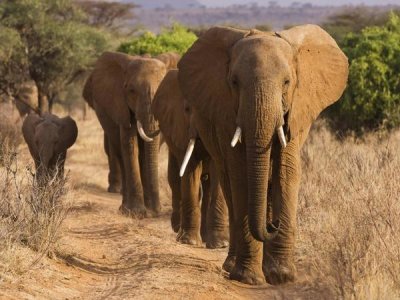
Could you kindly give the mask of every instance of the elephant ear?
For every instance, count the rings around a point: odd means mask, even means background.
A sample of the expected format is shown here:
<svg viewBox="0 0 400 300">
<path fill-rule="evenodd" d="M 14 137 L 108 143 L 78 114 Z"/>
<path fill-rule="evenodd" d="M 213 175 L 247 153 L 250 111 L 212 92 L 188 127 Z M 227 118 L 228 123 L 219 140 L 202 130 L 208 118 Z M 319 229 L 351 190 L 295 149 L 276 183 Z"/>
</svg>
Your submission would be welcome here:
<svg viewBox="0 0 400 300">
<path fill-rule="evenodd" d="M 189 138 L 189 134 L 188 130 L 189 126 L 189 120 L 186 115 L 184 107 L 184 99 L 178 84 L 178 70 L 172 70 L 167 73 L 156 92 L 152 105 L 152 111 L 155 117 L 159 122 L 159 126 L 163 135 L 164 135 L 169 147 L 178 148 L 184 152 L 185 152 Z"/>
<path fill-rule="evenodd" d="M 191 47 L 183 56 L 178 64 L 179 73 L 178 78 L 183 95 L 190 105 L 205 117 L 211 120 L 226 122 L 229 115 L 234 126 L 235 122 L 235 103 L 233 103 L 231 93 L 227 79 L 229 70 L 230 50 L 235 43 L 249 34 L 249 31 L 239 30 L 227 27 L 213 27 L 203 34 Z"/>
<path fill-rule="evenodd" d="M 164 53 L 157 56 L 155 58 L 163 62 L 166 66 L 167 70 L 177 69 L 177 65 L 180 59 L 180 55 L 176 53 L 170 52 L 166 52 L 168 53 Z"/>
<path fill-rule="evenodd" d="M 130 126 L 130 114 L 128 105 L 125 99 L 125 95 L 124 86 L 126 70 L 129 64 L 135 57 L 126 54 L 114 52 L 104 52 L 97 61 L 94 69 L 86 84 L 91 86 L 91 93 L 90 93 L 84 89 L 85 95 L 91 95 L 94 106 L 99 108 L 110 116 L 115 123 L 128 127 Z"/>
<path fill-rule="evenodd" d="M 28 146 L 30 152 L 34 159 L 38 159 L 39 158 L 39 154 L 35 141 L 35 135 L 36 127 L 39 123 L 43 121 L 43 118 L 42 118 L 38 115 L 34 113 L 30 113 L 25 119 L 22 126 L 22 131 L 24 139 Z"/>
<path fill-rule="evenodd" d="M 318 26 L 314 25 L 303 25 L 294 27 L 288 30 L 283 31 L 278 34 L 290 44 L 294 50 L 297 82 L 296 86 L 293 92 L 293 97 L 291 107 L 289 111 L 288 124 L 290 138 L 294 137 L 309 127 L 323 109 L 337 101 L 341 96 L 346 86 L 348 74 L 348 60 L 335 41 L 330 35 Z"/>
<path fill-rule="evenodd" d="M 61 126 L 60 130 L 62 139 L 63 140 L 59 141 L 58 146 L 60 151 L 59 152 L 65 151 L 72 146 L 75 142 L 77 138 L 78 133 L 78 129 L 76 123 L 71 117 L 67 116 L 67 117 L 62 118 L 58 121 Z"/>
</svg>

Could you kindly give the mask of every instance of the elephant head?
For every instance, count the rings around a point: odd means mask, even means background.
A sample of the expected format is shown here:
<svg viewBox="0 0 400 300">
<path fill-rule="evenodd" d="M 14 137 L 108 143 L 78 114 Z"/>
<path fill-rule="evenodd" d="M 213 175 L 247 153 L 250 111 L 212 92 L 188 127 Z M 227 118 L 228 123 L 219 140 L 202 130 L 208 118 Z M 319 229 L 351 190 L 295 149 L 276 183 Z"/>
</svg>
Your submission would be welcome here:
<svg viewBox="0 0 400 300">
<path fill-rule="evenodd" d="M 58 118 L 57 116 L 46 113 L 41 117 L 36 114 L 31 113 L 24 121 L 22 129 L 23 135 L 25 140 L 28 145 L 31 154 L 35 161 L 36 167 L 43 171 L 46 175 L 60 163 L 62 164 L 65 157 L 65 153 L 76 141 L 78 130 L 75 121 L 70 117 Z"/>
<path fill-rule="evenodd" d="M 107 112 L 114 122 L 125 127 L 136 126 L 142 139 L 148 142 L 152 141 L 151 135 L 156 135 L 158 132 L 158 126 L 150 110 L 152 101 L 155 93 L 169 66 L 169 56 L 174 57 L 174 54 L 164 54 L 161 60 L 148 57 L 135 56 L 114 52 L 105 52 L 98 60 L 94 70 L 84 88 L 83 96 L 92 107 L 100 106 L 103 110 Z M 133 113 L 136 120 L 136 124 L 131 124 L 131 113 Z"/>
<path fill-rule="evenodd" d="M 263 241 L 270 237 L 266 224 L 266 209 L 271 147 L 278 133 L 283 147 L 302 132 L 306 132 L 322 110 L 339 99 L 345 87 L 348 73 L 348 64 L 347 59 L 335 42 L 324 30 L 314 24 L 294 27 L 278 33 L 268 33 L 255 30 L 247 31 L 221 27 L 212 28 L 199 38 L 183 57 L 178 65 L 180 86 L 184 95 L 195 111 L 214 126 L 222 127 L 232 138 L 232 147 L 242 138 L 247 168 L 248 204 L 249 225 L 251 233 L 256 240 Z"/>
</svg>

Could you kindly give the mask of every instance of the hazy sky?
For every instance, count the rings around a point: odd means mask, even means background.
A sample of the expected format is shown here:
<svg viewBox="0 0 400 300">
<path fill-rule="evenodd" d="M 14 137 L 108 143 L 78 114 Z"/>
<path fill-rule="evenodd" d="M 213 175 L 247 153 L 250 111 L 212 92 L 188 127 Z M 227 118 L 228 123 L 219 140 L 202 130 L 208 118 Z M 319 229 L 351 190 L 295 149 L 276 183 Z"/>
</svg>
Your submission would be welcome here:
<svg viewBox="0 0 400 300">
<path fill-rule="evenodd" d="M 315 5 L 344 5 L 348 4 L 353 5 L 363 4 L 368 5 L 379 5 L 396 4 L 400 5 L 400 0 L 296 0 L 276 0 L 276 2 L 283 6 L 289 5 L 293 2 L 308 3 Z M 247 3 L 256 2 L 260 5 L 268 6 L 269 0 L 244 0 L 246 1 L 240 0 L 196 0 L 199 2 L 207 6 L 223 6 L 233 4 L 240 4 Z"/>
</svg>

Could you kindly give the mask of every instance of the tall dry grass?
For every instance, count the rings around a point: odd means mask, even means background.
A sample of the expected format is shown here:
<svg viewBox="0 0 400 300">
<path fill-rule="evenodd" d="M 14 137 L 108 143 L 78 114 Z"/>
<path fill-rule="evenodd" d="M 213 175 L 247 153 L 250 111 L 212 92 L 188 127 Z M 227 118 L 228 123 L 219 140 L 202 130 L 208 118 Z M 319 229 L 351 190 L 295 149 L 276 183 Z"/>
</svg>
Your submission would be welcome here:
<svg viewBox="0 0 400 300">
<path fill-rule="evenodd" d="M 302 151 L 303 165 L 302 183 L 300 192 L 298 218 L 299 228 L 298 241 L 300 257 L 309 263 L 310 271 L 318 278 L 317 282 L 323 282 L 338 299 L 400 299 L 400 132 L 395 132 L 385 136 L 369 135 L 362 140 L 350 138 L 339 141 L 320 123 L 311 133 L 307 142 Z"/>
<path fill-rule="evenodd" d="M 60 235 L 61 225 L 67 214 L 70 204 L 69 198 L 70 194 L 66 178 L 49 178 L 49 185 L 39 187 L 35 179 L 34 168 L 31 163 L 25 162 L 18 150 L 18 143 L 22 140 L 20 128 L 8 118 L 0 118 L 0 222 L 0 281 L 23 273 L 35 265 L 43 256 L 51 254 Z"/>
</svg>

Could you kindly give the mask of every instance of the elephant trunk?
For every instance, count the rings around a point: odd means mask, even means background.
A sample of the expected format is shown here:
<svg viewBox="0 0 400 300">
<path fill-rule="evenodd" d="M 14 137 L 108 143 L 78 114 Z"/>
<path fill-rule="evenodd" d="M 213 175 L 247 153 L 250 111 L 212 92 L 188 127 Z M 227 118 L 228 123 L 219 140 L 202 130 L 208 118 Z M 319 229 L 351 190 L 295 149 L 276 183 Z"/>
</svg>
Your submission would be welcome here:
<svg viewBox="0 0 400 300">
<path fill-rule="evenodd" d="M 270 167 L 270 159 L 272 143 L 272 139 L 277 128 L 282 125 L 282 105 L 280 101 L 281 97 L 276 97 L 273 95 L 266 96 L 265 90 L 272 90 L 261 85 L 255 87 L 254 96 L 250 98 L 250 101 L 246 101 L 245 126 L 246 157 L 248 185 L 248 219 L 250 232 L 254 238 L 260 241 L 272 240 L 277 234 L 279 226 L 279 218 L 270 224 L 266 223 L 267 207 L 267 196 Z"/>
<path fill-rule="evenodd" d="M 160 211 L 159 191 L 158 174 L 158 165 L 159 143 L 160 137 L 158 135 L 153 138 L 153 141 L 144 143 L 145 159 L 145 165 L 146 171 L 145 173 L 147 177 L 147 186 L 152 205 L 152 209 L 157 213 L 161 212 Z"/>
<path fill-rule="evenodd" d="M 142 129 L 140 130 L 138 125 L 138 133 L 145 142 L 144 145 L 145 171 L 144 173 L 146 177 L 146 189 L 151 202 L 152 210 L 157 213 L 160 211 L 159 191 L 158 176 L 158 159 L 160 138 L 158 133 L 160 133 L 158 123 L 151 111 L 151 101 L 155 94 L 149 89 L 142 102 L 142 109 L 138 109 L 139 112 L 137 122 L 142 124 Z"/>
</svg>

